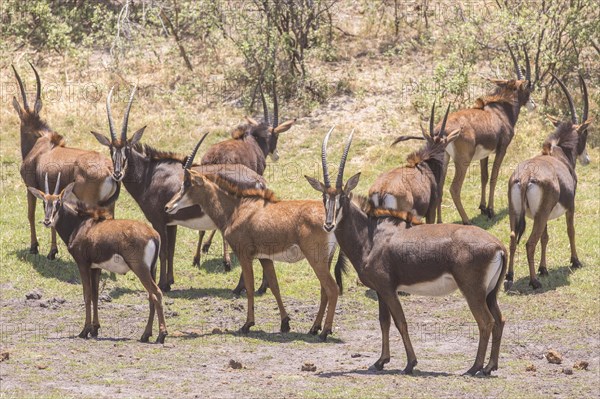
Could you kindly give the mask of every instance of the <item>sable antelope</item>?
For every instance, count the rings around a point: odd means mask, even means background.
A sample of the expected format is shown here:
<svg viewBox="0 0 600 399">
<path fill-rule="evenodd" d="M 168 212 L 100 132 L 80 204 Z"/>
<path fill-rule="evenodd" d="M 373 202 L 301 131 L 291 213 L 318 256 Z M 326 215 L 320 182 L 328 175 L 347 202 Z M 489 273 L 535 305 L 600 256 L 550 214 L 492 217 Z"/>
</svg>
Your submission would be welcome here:
<svg viewBox="0 0 600 399">
<path fill-rule="evenodd" d="M 147 219 L 160 234 L 162 244 L 160 254 L 161 271 L 159 285 L 163 291 L 168 292 L 174 282 L 173 261 L 177 229 L 177 224 L 196 230 L 216 229 L 215 225 L 199 206 L 190 207 L 173 214 L 164 213 L 165 204 L 179 191 L 183 174 L 183 163 L 190 167 L 183 155 L 157 150 L 147 145 L 140 143 L 145 127 L 135 132 L 131 139 L 127 139 L 128 119 L 135 92 L 135 88 L 131 94 L 124 116 L 120 137 L 116 136 L 110 106 L 112 89 L 107 98 L 107 111 L 111 139 L 97 132 L 91 132 L 101 144 L 109 147 L 114 167 L 114 180 L 123 182 L 127 190 L 138 204 Z M 267 184 L 262 177 L 244 166 L 232 165 L 218 165 L 194 166 L 194 168 L 204 173 L 214 173 L 245 188 L 264 188 Z M 225 262 L 230 262 L 227 252 Z"/>
<path fill-rule="evenodd" d="M 279 134 L 289 130 L 297 119 L 289 120 L 279 125 L 278 102 L 275 87 L 273 91 L 273 123 L 271 124 L 264 94 L 261 87 L 260 92 L 263 108 L 264 121 L 260 123 L 251 118 L 247 117 L 247 124 L 239 125 L 232 133 L 232 138 L 214 145 L 207 150 L 201 160 L 201 164 L 243 164 L 263 176 L 266 166 L 266 157 L 269 156 L 275 163 L 279 158 L 277 147 Z M 201 244 L 204 234 L 201 230 L 194 263 L 199 265 Z M 262 283 L 256 294 L 265 293 L 268 286 L 264 274 Z M 202 248 L 203 253 L 207 253 L 215 232 L 213 232 Z M 239 295 L 243 289 L 244 283 L 241 275 L 238 286 L 232 291 Z"/>
<path fill-rule="evenodd" d="M 338 297 L 338 287 L 341 287 L 341 275 L 336 275 L 337 283 L 331 275 L 329 266 L 336 246 L 335 238 L 332 233 L 326 233 L 322 228 L 323 209 L 319 201 L 279 201 L 271 190 L 259 189 L 246 190 L 215 175 L 201 173 L 191 169 L 186 169 L 180 190 L 166 206 L 166 212 L 171 213 L 188 206 L 199 204 L 215 223 L 229 244 L 239 260 L 247 293 L 247 319 L 241 330 L 245 334 L 255 324 L 254 311 L 254 276 L 252 266 L 253 259 L 260 260 L 270 288 L 277 301 L 281 317 L 281 331 L 286 332 L 290 330 L 289 323 L 290 319 L 283 305 L 274 268 L 273 261 L 294 263 L 306 258 L 320 281 L 321 289 L 321 300 L 319 310 L 315 321 L 309 332 L 316 335 L 321 328 L 321 323 L 326 307 L 327 312 L 320 338 L 326 340 L 327 335 L 331 333 L 335 309 Z M 206 134 L 195 147 L 188 159 L 193 159 Z"/>
<path fill-rule="evenodd" d="M 456 129 L 448 134 L 445 129 L 449 106 L 437 134 L 434 131 L 434 122 L 435 102 L 432 107 L 428 134 L 424 129 L 423 136 L 400 136 L 393 142 L 392 146 L 402 141 L 413 139 L 427 140 L 425 146 L 409 155 L 407 159 L 407 165 L 393 169 L 380 175 L 369 189 L 369 197 L 376 208 L 382 208 L 410 212 L 426 219 L 428 223 L 434 223 L 438 203 L 441 199 L 441 194 L 439 190 L 446 146 L 458 138 L 460 130 Z"/>
<path fill-rule="evenodd" d="M 58 184 L 59 188 L 63 188 L 69 183 L 75 181 L 74 192 L 79 199 L 90 205 L 94 205 L 111 197 L 118 189 L 118 184 L 110 178 L 110 161 L 96 152 L 66 147 L 64 138 L 50 128 L 48 124 L 39 116 L 42 107 L 41 90 L 41 81 L 38 73 L 34 66 L 30 63 L 36 78 L 36 95 L 33 108 L 29 104 L 23 82 L 14 66 L 12 67 L 19 86 L 23 103 L 22 108 L 17 99 L 13 96 L 13 105 L 20 118 L 20 134 L 22 161 L 20 173 L 26 186 L 41 189 L 46 176 L 52 184 Z M 35 213 L 36 197 L 28 190 L 27 197 L 31 244 L 29 252 L 37 255 L 39 245 L 37 239 L 35 223 Z M 58 251 L 56 239 L 56 233 L 53 228 L 51 233 L 52 239 L 50 251 L 47 255 L 48 259 L 54 259 Z"/>
<path fill-rule="evenodd" d="M 508 80 L 490 79 L 497 87 L 493 94 L 479 98 L 473 108 L 461 110 L 452 113 L 448 116 L 447 127 L 449 131 L 461 128 L 461 135 L 446 147 L 447 154 L 445 158 L 444 169 L 441 180 L 440 193 L 442 193 L 449 160 L 453 159 L 455 167 L 455 173 L 450 189 L 451 196 L 464 224 L 471 224 L 460 199 L 462 186 L 470 163 L 479 160 L 481 169 L 481 197 L 479 209 L 492 220 L 494 216 L 494 193 L 500 168 L 508 147 L 514 135 L 514 129 L 522 106 L 526 105 L 532 110 L 535 103 L 529 98 L 534 86 L 531 77 L 531 72 L 529 60 L 526 49 L 524 49 L 526 68 L 526 73 L 524 77 L 516 58 L 509 45 L 509 50 L 516 70 L 517 80 Z M 488 158 L 491 153 L 496 153 L 492 168 L 489 191 L 489 198 L 486 207 L 486 188 L 488 181 Z M 438 223 L 442 223 L 441 200 L 438 204 Z"/>
<path fill-rule="evenodd" d="M 379 317 L 382 334 L 382 355 L 371 368 L 381 370 L 390 359 L 389 340 L 390 314 L 402 337 L 407 355 L 407 365 L 403 372 L 410 374 L 417 362 L 408 333 L 407 323 L 397 294 L 399 290 L 415 295 L 443 296 L 459 289 L 465 298 L 478 325 L 480 336 L 477 354 L 474 365 L 466 372 L 473 375 L 479 371 L 488 374 L 497 369 L 500 344 L 504 322 L 496 299 L 506 270 L 506 250 L 500 241 L 479 227 L 448 224 L 444 225 L 421 225 L 410 227 L 416 221 L 409 212 L 384 209 L 373 209 L 373 205 L 367 199 L 362 199 L 363 206 L 356 205 L 351 198 L 351 192 L 358 184 L 360 173 L 352 176 L 343 187 L 343 173 L 352 138 L 351 133 L 342 156 L 335 187 L 331 186 L 327 164 L 326 149 L 331 129 L 322 143 L 322 160 L 324 184 L 311 177 L 305 176 L 313 188 L 322 193 L 325 215 L 323 227 L 325 231 L 334 233 L 341 250 L 350 260 L 363 283 L 377 292 L 379 305 Z M 483 368 L 490 332 L 492 336 L 491 361 Z M 341 273 L 337 269 L 344 265 L 336 264 L 336 274 Z"/>
<path fill-rule="evenodd" d="M 541 259 L 538 271 L 542 275 L 547 275 L 546 250 L 548 241 L 547 222 L 566 213 L 566 220 L 571 252 L 571 267 L 577 268 L 582 266 L 576 253 L 574 220 L 577 179 L 575 169 L 577 157 L 582 165 L 587 165 L 590 161 L 586 150 L 587 128 L 591 122 L 588 118 L 588 94 L 584 78 L 579 74 L 583 95 L 583 116 L 579 122 L 573 100 L 567 88 L 561 80 L 552 75 L 559 84 L 568 100 L 572 120 L 562 122 L 556 118 L 550 117 L 556 129 L 544 142 L 541 154 L 519 164 L 509 180 L 508 198 L 509 202 L 509 215 L 511 231 L 510 240 L 510 258 L 508 272 L 506 276 L 505 289 L 509 290 L 513 282 L 514 253 L 525 228 L 525 216 L 534 220 L 531 234 L 526 244 L 526 249 L 530 275 L 530 284 L 535 290 L 542 286 L 535 273 L 534 257 L 537 244 L 541 237 Z"/>
<path fill-rule="evenodd" d="M 78 336 L 82 338 L 97 337 L 100 326 L 98 315 L 98 298 L 101 269 L 120 274 L 124 274 L 131 270 L 139 279 L 148 293 L 150 310 L 147 325 L 141 338 L 141 342 L 147 342 L 152 334 L 152 328 L 155 310 L 158 316 L 159 328 L 158 343 L 164 343 L 167 332 L 162 303 L 162 292 L 155 283 L 156 263 L 159 254 L 160 238 L 156 231 L 144 223 L 132 220 L 114 220 L 109 209 L 98 207 L 90 207 L 75 197 L 73 182 L 59 194 L 59 184 L 56 184 L 54 192 L 50 194 L 47 183 L 43 192 L 33 187 L 28 187 L 29 192 L 44 202 L 45 214 L 43 224 L 47 227 L 51 226 L 55 228 L 78 266 L 82 282 L 86 313 L 84 328 Z M 117 200 L 115 195 L 109 201 Z M 91 311 L 93 305 L 93 320 Z"/>
</svg>

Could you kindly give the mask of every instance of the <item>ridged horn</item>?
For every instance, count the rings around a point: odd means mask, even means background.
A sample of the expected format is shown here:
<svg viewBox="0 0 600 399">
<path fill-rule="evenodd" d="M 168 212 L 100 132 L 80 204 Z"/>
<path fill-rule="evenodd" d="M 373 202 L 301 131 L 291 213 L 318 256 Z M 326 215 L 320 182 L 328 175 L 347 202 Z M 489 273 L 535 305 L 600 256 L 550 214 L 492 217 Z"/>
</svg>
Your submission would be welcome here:
<svg viewBox="0 0 600 399">
<path fill-rule="evenodd" d="M 208 132 L 203 135 L 203 136 L 196 145 L 193 150 L 188 157 L 184 166 L 184 169 L 188 170 L 189 169 L 190 169 L 193 164 L 193 161 L 197 153 L 200 146 L 209 133 Z"/>
<path fill-rule="evenodd" d="M 574 104 L 573 99 L 567 88 L 563 82 L 556 76 L 552 73 L 550 73 L 553 78 L 558 82 L 561 88 L 566 96 L 568 100 L 570 113 L 571 113 L 571 120 L 573 124 L 577 124 L 578 119 L 577 116 Z"/>
<path fill-rule="evenodd" d="M 354 130 L 353 129 L 351 133 L 350 134 L 341 159 L 336 182 L 336 187 L 337 189 L 341 189 L 343 184 L 343 175 L 346 162 L 349 151 L 353 136 Z"/>
<path fill-rule="evenodd" d="M 24 107 L 25 111 L 29 111 L 29 107 L 28 105 L 26 93 L 23 82 L 14 65 L 11 65 L 18 83 L 20 89 Z"/>
<path fill-rule="evenodd" d="M 61 172 L 59 172 L 58 175 L 53 195 L 58 195 L 59 193 L 60 184 Z"/>
<path fill-rule="evenodd" d="M 515 56 L 509 43 L 507 42 L 506 44 L 508 48 L 510 54 L 519 80 L 523 80 L 523 74 L 516 57 Z"/>
<path fill-rule="evenodd" d="M 331 186 L 330 178 L 328 169 L 327 160 L 327 155 L 326 153 L 327 149 L 327 145 L 330 135 L 334 129 L 336 127 L 334 126 L 333 126 L 326 135 L 323 141 L 322 146 L 322 154 L 321 152 L 322 164 L 323 172 L 324 184 L 326 188 L 330 188 Z"/>
<path fill-rule="evenodd" d="M 138 87 L 134 86 L 131 92 L 130 97 L 123 119 L 123 121 L 121 133 L 121 141 L 124 142 L 126 141 L 127 137 L 128 120 L 130 111 L 135 94 L 137 88 Z"/>
<path fill-rule="evenodd" d="M 116 141 L 117 140 L 115 131 L 113 117 L 112 119 L 111 107 L 110 103 L 111 103 L 114 86 L 113 86 L 110 91 L 107 97 L 106 104 L 107 114 L 109 126 L 109 129 L 112 141 Z"/>
</svg>

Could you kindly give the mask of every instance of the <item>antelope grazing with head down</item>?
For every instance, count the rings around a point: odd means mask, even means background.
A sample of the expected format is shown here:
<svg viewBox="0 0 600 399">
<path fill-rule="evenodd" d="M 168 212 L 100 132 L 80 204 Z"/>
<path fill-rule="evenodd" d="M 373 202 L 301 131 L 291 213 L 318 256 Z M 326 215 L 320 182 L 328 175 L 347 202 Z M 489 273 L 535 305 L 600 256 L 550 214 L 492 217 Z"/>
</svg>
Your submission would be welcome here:
<svg viewBox="0 0 600 399">
<path fill-rule="evenodd" d="M 446 112 L 443 120 L 436 134 L 434 130 L 434 124 L 435 102 L 432 107 L 428 134 L 424 129 L 423 136 L 400 136 L 393 142 L 392 146 L 402 141 L 413 139 L 426 139 L 426 145 L 420 149 L 410 154 L 407 158 L 407 165 L 393 169 L 380 175 L 369 189 L 369 197 L 376 208 L 404 211 L 426 218 L 427 223 L 434 223 L 438 202 L 441 201 L 440 182 L 443 171 L 444 156 L 446 147 L 458 138 L 460 131 L 457 129 L 447 134 L 445 128 L 449 107 Z"/>
<path fill-rule="evenodd" d="M 118 184 L 110 178 L 110 161 L 96 152 L 66 147 L 64 138 L 53 130 L 49 126 L 40 116 L 42 105 L 40 76 L 31 63 L 36 79 L 36 95 L 33 108 L 29 104 L 23 82 L 14 66 L 13 70 L 19 86 L 23 103 L 22 108 L 17 99 L 13 96 L 13 105 L 20 118 L 20 134 L 22 161 L 20 173 L 26 186 L 42 189 L 45 180 L 49 179 L 51 184 L 57 184 L 59 188 L 63 188 L 69 183 L 75 181 L 74 192 L 79 199 L 90 205 L 95 205 L 110 198 L 118 190 Z M 29 190 L 27 194 L 28 216 L 31 238 L 30 253 L 38 254 L 38 244 L 35 223 L 35 212 L 36 198 Z M 52 229 L 52 241 L 48 259 L 54 259 L 58 252 L 56 240 L 56 231 Z"/>
<path fill-rule="evenodd" d="M 575 170 L 577 157 L 582 165 L 587 165 L 590 161 L 586 149 L 587 129 L 591 121 L 588 118 L 588 94 L 584 79 L 579 75 L 583 96 L 583 116 L 579 122 L 573 100 L 567 88 L 561 80 L 552 75 L 559 84 L 568 101 L 571 120 L 562 122 L 556 118 L 550 117 L 556 129 L 544 142 L 541 154 L 519 164 L 510 179 L 508 192 L 510 225 L 511 229 L 509 270 L 506 276 L 505 289 L 510 289 L 513 283 L 514 273 L 514 256 L 517 245 L 525 229 L 525 217 L 533 218 L 532 232 L 526 244 L 526 249 L 530 275 L 530 284 L 535 290 L 543 286 L 536 277 L 534 259 L 535 249 L 541 237 L 541 258 L 538 271 L 542 275 L 547 275 L 546 250 L 548 241 L 547 222 L 566 213 L 567 230 L 571 251 L 571 266 L 578 269 L 581 265 L 576 252 L 574 220 L 577 177 Z"/>
<path fill-rule="evenodd" d="M 159 285 L 164 292 L 169 291 L 174 281 L 173 262 L 177 229 L 178 225 L 197 230 L 216 229 L 215 225 L 199 206 L 193 206 L 172 214 L 165 213 L 164 208 L 166 203 L 179 191 L 183 174 L 182 164 L 189 168 L 191 164 L 183 155 L 157 150 L 147 145 L 140 144 L 145 127 L 135 132 L 131 139 L 127 139 L 128 119 L 135 91 L 135 87 L 131 93 L 124 116 L 123 124 L 119 138 L 116 134 L 110 108 L 112 89 L 107 98 L 107 111 L 109 123 L 110 138 L 96 132 L 91 132 L 101 144 L 109 147 L 113 163 L 115 181 L 122 181 L 127 190 L 138 204 L 147 219 L 160 234 L 162 244 L 160 254 L 161 267 Z M 202 166 L 194 165 L 193 168 L 203 173 L 214 173 L 245 188 L 266 188 L 266 182 L 262 177 L 244 166 L 232 165 L 210 165 Z M 227 254 L 226 262 L 230 262 Z"/>
<path fill-rule="evenodd" d="M 452 113 L 448 116 L 447 129 L 451 131 L 461 129 L 461 135 L 446 147 L 447 155 L 445 159 L 444 172 L 441 179 L 440 194 L 442 192 L 450 156 L 454 160 L 455 174 L 450 187 L 450 194 L 464 224 L 471 224 L 460 199 L 462 186 L 469 166 L 473 161 L 480 161 L 481 173 L 481 197 L 479 209 L 491 219 L 494 215 L 494 194 L 500 168 L 508 147 L 514 135 L 514 129 L 517 122 L 521 107 L 526 105 L 531 109 L 535 106 L 530 98 L 534 86 L 531 80 L 531 72 L 529 60 L 526 50 L 524 50 L 526 67 L 526 73 L 524 77 L 516 58 L 509 46 L 509 50 L 516 70 L 517 80 L 509 80 L 489 79 L 498 86 L 493 94 L 479 98 L 473 108 L 461 110 Z M 486 206 L 486 189 L 488 181 L 488 158 L 491 153 L 496 153 L 492 168 L 489 189 L 489 198 Z M 440 201 L 438 205 L 438 223 L 442 222 Z"/>
<path fill-rule="evenodd" d="M 321 328 L 323 316 L 327 307 L 326 318 L 320 337 L 323 341 L 331 333 L 334 314 L 339 292 L 335 281 L 330 273 L 330 265 L 336 246 L 335 238 L 332 233 L 326 233 L 322 228 L 323 209 L 319 201 L 279 201 L 271 190 L 245 190 L 214 175 L 201 173 L 186 168 L 180 190 L 166 206 L 166 212 L 171 213 L 185 207 L 199 204 L 215 223 L 229 244 L 239 260 L 247 293 L 247 319 L 241 330 L 245 334 L 255 324 L 254 311 L 254 277 L 252 265 L 253 259 L 260 259 L 271 290 L 276 299 L 280 311 L 282 332 L 289 332 L 289 317 L 282 302 L 273 263 L 275 261 L 294 263 L 306 258 L 317 276 L 321 286 L 321 298 L 319 310 L 315 321 L 309 332 L 316 335 Z M 193 159 L 206 134 L 196 146 L 189 158 Z M 341 289 L 341 274 L 336 274 L 336 280 Z"/>
<path fill-rule="evenodd" d="M 343 187 L 343 173 L 352 138 L 351 133 L 342 156 L 335 187 L 331 186 L 327 164 L 326 148 L 331 129 L 323 141 L 322 152 L 324 184 L 313 178 L 306 176 L 312 187 L 323 194 L 325 215 L 323 227 L 325 231 L 334 233 L 341 250 L 350 260 L 363 284 L 377 292 L 379 305 L 379 317 L 382 334 L 382 354 L 372 367 L 380 371 L 390 359 L 389 338 L 390 314 L 402 337 L 407 355 L 407 365 L 403 372 L 410 374 L 418 363 L 409 337 L 407 323 L 397 294 L 399 290 L 415 295 L 442 296 L 459 289 L 465 298 L 479 328 L 479 345 L 474 365 L 466 372 L 473 375 L 480 371 L 487 375 L 497 369 L 499 352 L 504 322 L 496 299 L 506 270 L 506 250 L 500 241 L 479 227 L 449 224 L 445 225 L 426 225 L 412 226 L 414 219 L 410 213 L 386 209 L 373 209 L 372 203 L 364 198 L 359 206 L 351 199 L 351 192 L 358 184 L 360 173 L 352 176 Z M 490 360 L 487 366 L 483 367 L 491 332 L 492 346 Z"/>
<path fill-rule="evenodd" d="M 78 266 L 82 283 L 86 314 L 84 327 L 78 337 L 85 338 L 89 336 L 97 337 L 100 326 L 98 315 L 98 301 L 100 274 L 102 269 L 115 273 L 124 274 L 131 270 L 139 279 L 148 293 L 150 308 L 148 322 L 141 338 L 141 342 L 147 342 L 152 333 L 152 328 L 155 310 L 158 316 L 159 328 L 158 343 L 164 343 L 167 332 L 162 303 L 162 294 L 155 282 L 155 273 L 160 244 L 160 238 L 157 232 L 142 222 L 130 220 L 114 220 L 109 209 L 97 207 L 89 207 L 77 199 L 73 192 L 74 186 L 72 182 L 59 195 L 59 183 L 55 187 L 54 192 L 50 194 L 47 183 L 43 192 L 31 186 L 27 189 L 36 197 L 43 201 L 45 210 L 44 226 L 55 228 Z M 115 194 L 108 202 L 116 200 Z"/>
<path fill-rule="evenodd" d="M 279 125 L 279 117 L 277 93 L 274 86 L 273 95 L 273 120 L 271 124 L 266 100 L 261 86 L 260 93 L 262 102 L 264 122 L 260 123 L 251 118 L 247 117 L 247 124 L 239 125 L 231 134 L 232 138 L 216 144 L 210 147 L 203 156 L 201 160 L 201 165 L 214 164 L 239 164 L 244 165 L 263 176 L 266 166 L 266 157 L 269 156 L 275 163 L 279 158 L 277 147 L 279 134 L 289 130 L 297 119 L 289 120 Z M 201 244 L 204 234 L 201 230 L 194 263 L 199 265 Z M 263 274 L 262 284 L 255 294 L 263 294 L 269 285 Z M 202 247 L 202 252 L 207 253 L 216 231 L 213 231 L 208 240 Z M 239 295 L 244 288 L 243 274 L 233 292 Z M 226 252 L 226 244 L 224 239 L 224 251 Z M 228 270 L 231 265 L 226 265 Z"/>
</svg>

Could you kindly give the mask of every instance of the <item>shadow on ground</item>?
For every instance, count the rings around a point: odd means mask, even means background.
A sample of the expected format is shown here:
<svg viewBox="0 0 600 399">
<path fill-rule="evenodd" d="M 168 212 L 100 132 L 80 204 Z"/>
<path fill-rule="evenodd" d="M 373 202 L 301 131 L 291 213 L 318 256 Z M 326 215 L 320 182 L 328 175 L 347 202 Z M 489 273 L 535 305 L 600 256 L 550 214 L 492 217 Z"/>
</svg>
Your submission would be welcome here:
<svg viewBox="0 0 600 399">
<path fill-rule="evenodd" d="M 529 285 L 530 280 L 529 273 L 515 281 L 509 292 L 524 295 L 532 295 L 541 294 L 549 291 L 553 291 L 560 287 L 570 285 L 569 275 L 575 271 L 569 266 L 560 266 L 562 267 L 555 268 L 549 267 L 548 269 L 549 275 L 543 276 L 538 275 L 538 279 L 542 284 L 542 288 L 534 290 Z"/>
</svg>

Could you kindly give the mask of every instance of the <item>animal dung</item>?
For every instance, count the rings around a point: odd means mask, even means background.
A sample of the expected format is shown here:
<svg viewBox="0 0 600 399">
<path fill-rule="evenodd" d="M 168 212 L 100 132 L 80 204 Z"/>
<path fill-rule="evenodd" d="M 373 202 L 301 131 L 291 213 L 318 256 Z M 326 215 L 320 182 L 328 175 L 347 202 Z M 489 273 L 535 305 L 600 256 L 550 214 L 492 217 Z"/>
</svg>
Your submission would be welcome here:
<svg viewBox="0 0 600 399">
<path fill-rule="evenodd" d="M 301 370 L 301 371 L 314 372 L 315 372 L 317 368 L 313 363 L 306 362 L 302 365 Z"/>
<path fill-rule="evenodd" d="M 546 354 L 545 356 L 548 362 L 552 364 L 561 364 L 563 359 L 562 360 L 562 355 L 558 352 L 554 350 L 549 350 Z"/>
</svg>

